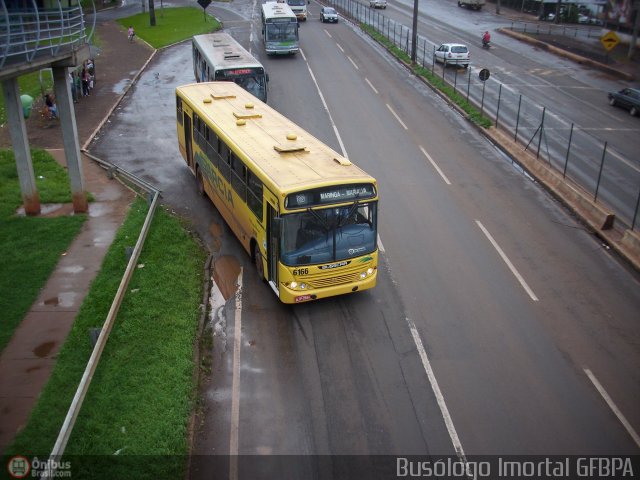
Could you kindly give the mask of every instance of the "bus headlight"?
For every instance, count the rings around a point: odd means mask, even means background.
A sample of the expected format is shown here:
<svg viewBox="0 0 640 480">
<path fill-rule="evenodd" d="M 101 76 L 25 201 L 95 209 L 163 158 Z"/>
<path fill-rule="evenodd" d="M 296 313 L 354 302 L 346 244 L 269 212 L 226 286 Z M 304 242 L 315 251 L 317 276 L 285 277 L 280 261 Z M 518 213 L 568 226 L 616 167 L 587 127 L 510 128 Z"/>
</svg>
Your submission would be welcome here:
<svg viewBox="0 0 640 480">
<path fill-rule="evenodd" d="M 307 288 L 307 285 L 305 283 L 301 283 L 300 285 L 300 289 L 303 290 Z"/>
<path fill-rule="evenodd" d="M 374 269 L 373 268 L 369 268 L 367 271 L 367 275 L 372 275 L 374 271 Z"/>
<path fill-rule="evenodd" d="M 293 289 L 297 288 L 298 284 L 296 283 L 298 282 L 292 281 L 290 285 L 291 288 Z"/>
<path fill-rule="evenodd" d="M 360 279 L 365 279 L 367 275 L 367 273 L 366 272 L 362 272 L 361 274 L 360 272 Z"/>
</svg>

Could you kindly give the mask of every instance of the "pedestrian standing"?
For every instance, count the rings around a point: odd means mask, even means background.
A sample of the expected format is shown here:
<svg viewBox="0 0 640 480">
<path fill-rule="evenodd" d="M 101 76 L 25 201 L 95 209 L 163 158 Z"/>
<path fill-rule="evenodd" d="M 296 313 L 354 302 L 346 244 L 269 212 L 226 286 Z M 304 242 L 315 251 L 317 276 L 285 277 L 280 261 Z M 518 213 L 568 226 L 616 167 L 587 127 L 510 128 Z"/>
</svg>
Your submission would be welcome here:
<svg viewBox="0 0 640 480">
<path fill-rule="evenodd" d="M 85 96 L 89 96 L 89 74 L 86 68 L 87 67 L 83 67 L 81 73 L 82 91 L 82 95 Z"/>
<path fill-rule="evenodd" d="M 73 73 L 76 90 L 77 99 L 82 96 L 82 87 L 80 75 L 76 72 L 74 71 Z"/>
<path fill-rule="evenodd" d="M 94 63 L 93 59 L 89 59 L 87 63 L 87 69 L 89 76 L 89 91 L 90 91 L 94 88 L 95 76 L 95 72 Z"/>
<path fill-rule="evenodd" d="M 69 78 L 72 97 L 74 103 L 78 103 L 78 94 L 76 86 L 75 73 L 74 71 L 70 71 L 69 74 Z"/>
</svg>

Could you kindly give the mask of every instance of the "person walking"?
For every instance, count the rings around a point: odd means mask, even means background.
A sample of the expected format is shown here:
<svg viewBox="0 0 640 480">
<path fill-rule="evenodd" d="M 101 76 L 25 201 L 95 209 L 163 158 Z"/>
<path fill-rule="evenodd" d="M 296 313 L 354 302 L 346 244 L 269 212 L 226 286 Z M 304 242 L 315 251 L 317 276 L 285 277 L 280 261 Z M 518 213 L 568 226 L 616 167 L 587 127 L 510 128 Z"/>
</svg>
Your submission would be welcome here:
<svg viewBox="0 0 640 480">
<path fill-rule="evenodd" d="M 135 35 L 135 32 L 133 26 L 130 25 L 128 29 L 128 38 L 129 42 L 133 42 L 133 39 Z"/>
</svg>

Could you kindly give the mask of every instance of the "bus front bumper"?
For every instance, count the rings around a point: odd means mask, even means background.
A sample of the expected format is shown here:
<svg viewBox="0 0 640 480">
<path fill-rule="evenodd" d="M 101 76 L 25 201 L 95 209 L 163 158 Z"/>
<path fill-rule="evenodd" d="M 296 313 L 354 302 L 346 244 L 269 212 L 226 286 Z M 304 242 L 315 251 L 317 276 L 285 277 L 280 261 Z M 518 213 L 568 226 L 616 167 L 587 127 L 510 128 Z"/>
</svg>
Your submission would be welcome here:
<svg viewBox="0 0 640 480">
<path fill-rule="evenodd" d="M 317 289 L 313 289 L 305 291 L 291 289 L 280 283 L 279 291 L 280 299 L 283 303 L 291 304 L 302 303 L 317 300 L 324 298 L 370 289 L 376 287 L 378 269 L 376 269 L 372 275 L 358 282 L 342 285 L 338 285 Z"/>
</svg>

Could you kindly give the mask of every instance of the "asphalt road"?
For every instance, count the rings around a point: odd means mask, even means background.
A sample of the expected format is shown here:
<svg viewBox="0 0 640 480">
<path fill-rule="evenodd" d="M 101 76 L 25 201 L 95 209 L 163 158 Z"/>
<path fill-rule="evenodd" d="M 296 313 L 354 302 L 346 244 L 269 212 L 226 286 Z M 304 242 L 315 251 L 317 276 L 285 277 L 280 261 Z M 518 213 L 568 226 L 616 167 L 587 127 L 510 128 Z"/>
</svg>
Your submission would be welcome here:
<svg viewBox="0 0 640 480">
<path fill-rule="evenodd" d="M 229 10 L 241 4 L 236 2 L 215 12 L 233 34 L 260 57 L 270 75 L 269 103 L 336 149 L 378 178 L 381 195 L 379 232 L 383 254 L 379 285 L 375 290 L 295 307 L 281 305 L 267 286 L 258 282 L 250 261 L 211 204 L 196 195 L 194 180 L 179 154 L 175 137 L 174 86 L 193 81 L 189 43 L 168 48 L 157 54 L 90 150 L 162 188 L 164 203 L 186 218 L 214 253 L 217 287 L 212 294 L 212 374 L 201 393 L 205 405 L 193 453 L 298 455 L 268 467 L 301 478 L 338 469 L 299 454 L 373 454 L 437 456 L 463 451 L 468 454 L 635 454 L 639 448 L 593 384 L 596 378 L 637 432 L 640 424 L 636 401 L 640 394 L 638 313 L 640 309 L 640 289 L 637 275 L 628 271 L 579 224 L 424 85 L 411 76 L 367 38 L 345 24 L 327 25 L 311 20 L 301 26 L 302 54 L 291 58 L 264 58 L 252 23 L 253 4 L 243 4 L 240 17 Z M 209 457 L 198 457 L 192 467 L 192 478 L 209 478 L 214 468 L 257 478 L 251 464 L 232 464 Z M 310 4 L 315 20 L 319 5 Z"/>
</svg>

